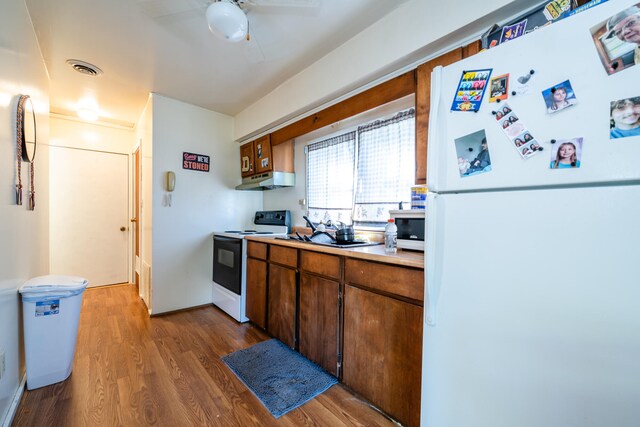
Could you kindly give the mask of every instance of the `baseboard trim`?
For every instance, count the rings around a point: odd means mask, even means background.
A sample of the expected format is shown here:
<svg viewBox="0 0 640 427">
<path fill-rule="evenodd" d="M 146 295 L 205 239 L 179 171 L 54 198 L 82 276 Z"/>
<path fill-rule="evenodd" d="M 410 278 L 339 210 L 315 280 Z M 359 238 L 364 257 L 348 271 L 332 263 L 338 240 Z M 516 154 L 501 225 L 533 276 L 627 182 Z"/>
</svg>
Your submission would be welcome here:
<svg viewBox="0 0 640 427">
<path fill-rule="evenodd" d="M 179 313 L 182 312 L 194 310 L 212 306 L 212 303 L 208 303 L 200 305 L 185 308 L 169 311 L 159 313 L 155 313 L 151 314 L 151 309 L 150 312 L 150 317 L 156 317 Z"/>
<path fill-rule="evenodd" d="M 15 394 L 12 402 L 8 412 L 2 425 L 2 427 L 10 427 L 16 414 L 25 389 L 26 383 L 26 372 L 23 376 L 19 386 Z"/>
</svg>

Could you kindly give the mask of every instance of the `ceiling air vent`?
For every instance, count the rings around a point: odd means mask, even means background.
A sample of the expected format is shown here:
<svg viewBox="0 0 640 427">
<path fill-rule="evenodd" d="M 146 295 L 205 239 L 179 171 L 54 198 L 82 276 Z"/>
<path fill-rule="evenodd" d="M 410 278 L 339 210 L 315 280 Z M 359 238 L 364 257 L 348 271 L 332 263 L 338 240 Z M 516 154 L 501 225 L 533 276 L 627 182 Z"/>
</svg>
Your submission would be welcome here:
<svg viewBox="0 0 640 427">
<path fill-rule="evenodd" d="M 98 76 L 103 74 L 103 71 L 98 67 L 92 64 L 78 60 L 70 59 L 65 62 L 68 64 L 75 70 L 80 73 L 87 75 L 94 76 Z"/>
</svg>

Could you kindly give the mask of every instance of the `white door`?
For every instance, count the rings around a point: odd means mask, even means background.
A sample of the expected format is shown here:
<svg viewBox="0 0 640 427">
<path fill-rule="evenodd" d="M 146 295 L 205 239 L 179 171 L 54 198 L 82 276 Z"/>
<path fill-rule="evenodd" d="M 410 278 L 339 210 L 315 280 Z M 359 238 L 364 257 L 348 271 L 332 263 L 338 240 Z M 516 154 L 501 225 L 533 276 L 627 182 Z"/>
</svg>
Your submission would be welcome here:
<svg viewBox="0 0 640 427">
<path fill-rule="evenodd" d="M 82 276 L 89 280 L 89 286 L 96 286 L 128 282 L 129 223 L 128 218 L 128 155 L 51 146 L 50 151 L 50 267 L 51 274 L 62 274 Z"/>
</svg>

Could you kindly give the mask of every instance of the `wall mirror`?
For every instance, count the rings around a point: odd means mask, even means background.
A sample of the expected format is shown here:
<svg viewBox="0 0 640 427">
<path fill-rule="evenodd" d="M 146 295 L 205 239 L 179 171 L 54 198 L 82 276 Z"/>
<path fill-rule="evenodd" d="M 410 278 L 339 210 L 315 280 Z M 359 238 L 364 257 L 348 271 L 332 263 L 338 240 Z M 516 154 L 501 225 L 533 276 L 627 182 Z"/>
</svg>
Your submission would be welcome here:
<svg viewBox="0 0 640 427">
<path fill-rule="evenodd" d="M 37 144 L 36 127 L 36 118 L 32 102 L 29 96 L 23 94 L 20 98 L 18 110 L 18 122 L 20 127 L 22 128 L 17 131 L 22 134 L 22 160 L 30 163 L 34 161 Z"/>
</svg>

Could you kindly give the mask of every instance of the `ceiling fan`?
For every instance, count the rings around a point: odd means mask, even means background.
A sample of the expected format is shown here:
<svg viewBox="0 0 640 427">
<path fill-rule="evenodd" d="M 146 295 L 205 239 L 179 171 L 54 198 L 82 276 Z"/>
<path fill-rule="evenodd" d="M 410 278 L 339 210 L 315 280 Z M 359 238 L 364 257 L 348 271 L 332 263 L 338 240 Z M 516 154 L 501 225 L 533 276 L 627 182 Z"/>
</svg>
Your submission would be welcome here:
<svg viewBox="0 0 640 427">
<path fill-rule="evenodd" d="M 206 23 L 213 34 L 226 41 L 233 42 L 245 41 L 245 56 L 252 62 L 261 62 L 265 60 L 261 47 L 256 41 L 251 30 L 251 23 L 258 15 L 251 15 L 251 12 L 271 12 L 287 14 L 288 9 L 299 9 L 304 8 L 311 9 L 320 7 L 321 0 L 136 0 L 142 9 L 148 16 L 161 22 L 165 22 L 172 17 L 196 14 L 206 16 Z"/>
<path fill-rule="evenodd" d="M 209 28 L 212 33 L 226 40 L 233 42 L 237 42 L 244 39 L 249 40 L 250 38 L 248 30 L 249 26 L 247 15 L 248 10 L 252 7 L 270 6 L 273 7 L 317 7 L 319 4 L 319 0 L 219 0 L 213 2 L 207 7 L 206 16 Z"/>
</svg>

